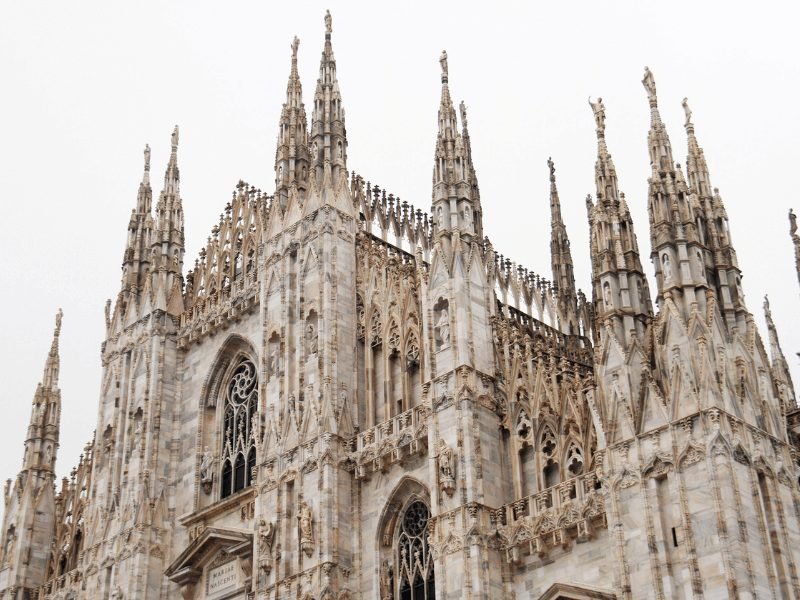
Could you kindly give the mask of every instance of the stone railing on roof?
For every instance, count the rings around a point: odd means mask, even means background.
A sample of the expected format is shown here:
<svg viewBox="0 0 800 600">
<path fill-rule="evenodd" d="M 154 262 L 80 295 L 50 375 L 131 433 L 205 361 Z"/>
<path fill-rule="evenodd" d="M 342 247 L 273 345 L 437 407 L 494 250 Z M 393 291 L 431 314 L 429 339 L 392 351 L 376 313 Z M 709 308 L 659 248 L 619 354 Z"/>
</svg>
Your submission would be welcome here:
<svg viewBox="0 0 800 600">
<path fill-rule="evenodd" d="M 421 246 L 426 253 L 432 245 L 433 222 L 430 216 L 421 210 L 365 180 L 356 173 L 352 173 L 351 186 L 355 208 L 363 215 L 365 231 L 413 255 L 416 247 Z"/>
<path fill-rule="evenodd" d="M 201 337 L 254 308 L 258 295 L 258 278 L 257 260 L 259 248 L 274 198 L 240 180 L 218 223 L 213 227 L 205 247 L 201 249 L 193 270 L 187 273 L 184 297 L 185 309 L 181 316 L 179 338 L 182 346 Z"/>
<path fill-rule="evenodd" d="M 539 492 L 507 504 L 497 509 L 495 517 L 498 533 L 501 539 L 501 548 L 506 554 L 509 563 L 519 563 L 522 551 L 545 557 L 551 549 L 568 546 L 571 540 L 584 541 L 590 539 L 598 528 L 608 528 L 604 500 L 595 473 L 588 473 L 570 479 Z"/>
</svg>

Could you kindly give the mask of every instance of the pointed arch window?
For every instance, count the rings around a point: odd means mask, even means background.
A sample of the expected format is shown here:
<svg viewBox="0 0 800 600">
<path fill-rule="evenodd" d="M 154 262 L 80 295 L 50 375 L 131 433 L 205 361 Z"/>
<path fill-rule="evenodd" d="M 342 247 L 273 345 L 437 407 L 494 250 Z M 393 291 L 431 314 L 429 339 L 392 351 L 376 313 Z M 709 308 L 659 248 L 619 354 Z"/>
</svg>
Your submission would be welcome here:
<svg viewBox="0 0 800 600">
<path fill-rule="evenodd" d="M 421 500 L 415 500 L 406 510 L 400 523 L 399 535 L 397 547 L 396 567 L 397 587 L 399 600 L 435 600 L 435 589 L 434 566 L 427 539 L 428 525 L 430 514 L 428 507 Z"/>
<path fill-rule="evenodd" d="M 258 380 L 256 368 L 253 362 L 246 358 L 242 358 L 235 367 L 225 387 L 224 417 L 223 421 L 221 497 L 225 498 L 251 485 L 252 471 L 256 464 L 255 435 L 254 428 L 258 406 Z"/>
</svg>

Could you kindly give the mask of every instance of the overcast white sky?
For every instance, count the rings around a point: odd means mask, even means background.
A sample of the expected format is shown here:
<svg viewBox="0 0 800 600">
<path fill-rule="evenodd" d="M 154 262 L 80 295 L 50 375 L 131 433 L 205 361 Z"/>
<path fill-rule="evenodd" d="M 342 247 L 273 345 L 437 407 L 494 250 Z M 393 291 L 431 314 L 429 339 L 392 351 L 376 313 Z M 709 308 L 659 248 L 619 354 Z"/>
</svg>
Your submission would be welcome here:
<svg viewBox="0 0 800 600">
<path fill-rule="evenodd" d="M 394 2 L 118 2 L 5 2 L 0 23 L 0 189 L 4 230 L 0 238 L 2 341 L 0 349 L 0 478 L 13 477 L 19 470 L 31 402 L 48 351 L 57 307 L 65 310 L 61 340 L 62 436 L 58 459 L 59 476 L 67 474 L 95 428 L 105 299 L 117 296 L 128 219 L 136 197 L 145 142 L 152 146 L 154 196 L 160 191 L 173 124 L 181 124 L 179 159 L 186 224 L 187 265 L 191 265 L 239 179 L 271 191 L 278 116 L 285 94 L 292 36 L 300 36 L 300 67 L 307 106 L 312 98 L 322 46 L 324 8 L 333 11 L 333 41 L 347 121 L 349 168 L 426 211 L 428 207 L 439 95 L 439 53 L 448 50 L 452 95 L 467 102 L 474 157 L 484 206 L 484 227 L 498 251 L 550 279 L 547 156 L 554 159 L 580 287 L 589 292 L 588 229 L 583 198 L 594 191 L 595 125 L 586 97 L 602 96 L 607 108 L 607 140 L 634 217 L 646 269 L 652 276 L 646 203 L 648 104 L 640 81 L 645 64 L 655 73 L 661 109 L 677 160 L 684 163 L 686 150 L 681 99 L 688 95 L 700 141 L 727 206 L 749 306 L 762 326 L 761 299 L 768 291 L 784 348 L 797 380 L 800 333 L 796 318 L 800 302 L 786 215 L 790 206 L 800 209 L 795 182 L 800 156 L 798 4 L 759 2 Z"/>
</svg>

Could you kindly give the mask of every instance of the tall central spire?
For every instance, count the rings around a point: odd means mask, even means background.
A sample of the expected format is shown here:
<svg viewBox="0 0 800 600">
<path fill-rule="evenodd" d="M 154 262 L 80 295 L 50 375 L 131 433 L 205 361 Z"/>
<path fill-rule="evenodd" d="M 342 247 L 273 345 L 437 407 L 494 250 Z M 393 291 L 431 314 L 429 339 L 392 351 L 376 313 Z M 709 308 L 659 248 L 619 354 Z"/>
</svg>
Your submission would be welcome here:
<svg viewBox="0 0 800 600">
<path fill-rule="evenodd" d="M 325 16 L 325 43 L 320 63 L 320 71 L 315 92 L 310 141 L 310 160 L 315 169 L 318 182 L 324 181 L 327 169 L 329 165 L 331 181 L 338 181 L 341 173 L 346 172 L 347 143 L 345 125 L 345 115 L 336 74 L 336 64 L 331 43 L 332 29 L 332 20 L 329 10 Z"/>
<path fill-rule="evenodd" d="M 275 161 L 276 197 L 282 209 L 286 208 L 290 189 L 296 187 L 301 197 L 305 197 L 308 183 L 309 155 L 307 140 L 307 126 L 306 113 L 302 97 L 302 87 L 297 68 L 297 56 L 300 40 L 295 36 L 292 45 L 291 67 L 287 86 L 286 101 L 283 105 L 279 123 L 278 142 Z"/>
</svg>

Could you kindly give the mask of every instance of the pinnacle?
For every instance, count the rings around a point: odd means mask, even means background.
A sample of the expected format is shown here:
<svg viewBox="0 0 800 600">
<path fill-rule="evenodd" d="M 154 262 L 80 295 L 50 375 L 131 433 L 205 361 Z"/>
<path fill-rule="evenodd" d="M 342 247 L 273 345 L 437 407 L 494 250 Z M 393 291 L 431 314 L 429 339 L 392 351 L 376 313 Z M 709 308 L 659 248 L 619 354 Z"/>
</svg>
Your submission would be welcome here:
<svg viewBox="0 0 800 600">
<path fill-rule="evenodd" d="M 42 387 L 48 389 L 56 388 L 58 383 L 59 367 L 60 360 L 59 355 L 59 340 L 63 315 L 63 311 L 59 308 L 55 318 L 55 326 L 50 350 L 46 360 L 42 382 Z"/>
</svg>

